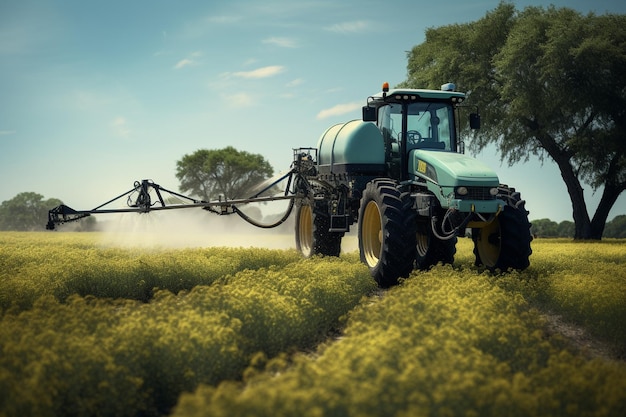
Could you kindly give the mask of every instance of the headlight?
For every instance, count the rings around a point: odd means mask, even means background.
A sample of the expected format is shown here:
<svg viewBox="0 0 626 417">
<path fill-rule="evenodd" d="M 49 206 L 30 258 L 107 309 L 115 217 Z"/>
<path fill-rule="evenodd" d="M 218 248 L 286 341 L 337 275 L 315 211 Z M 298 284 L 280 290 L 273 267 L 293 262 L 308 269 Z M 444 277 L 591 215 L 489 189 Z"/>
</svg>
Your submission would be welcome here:
<svg viewBox="0 0 626 417">
<path fill-rule="evenodd" d="M 495 196 L 499 195 L 498 194 L 498 189 L 499 188 L 495 187 L 489 190 L 490 195 Z"/>
<path fill-rule="evenodd" d="M 461 196 L 464 196 L 468 194 L 468 189 L 466 187 L 462 186 L 456 189 L 457 194 Z"/>
</svg>

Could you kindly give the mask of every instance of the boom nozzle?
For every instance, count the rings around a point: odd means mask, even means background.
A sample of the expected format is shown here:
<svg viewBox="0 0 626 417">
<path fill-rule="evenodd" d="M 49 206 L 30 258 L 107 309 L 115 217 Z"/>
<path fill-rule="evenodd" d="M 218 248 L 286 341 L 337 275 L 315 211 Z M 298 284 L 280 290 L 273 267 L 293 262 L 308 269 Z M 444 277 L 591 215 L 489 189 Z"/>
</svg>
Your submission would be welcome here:
<svg viewBox="0 0 626 417">
<path fill-rule="evenodd" d="M 64 223 L 78 220 L 85 217 L 90 216 L 89 212 L 75 210 L 65 205 L 60 205 L 48 211 L 48 221 L 46 225 L 46 229 L 50 230 L 54 230 L 56 225 Z"/>
</svg>

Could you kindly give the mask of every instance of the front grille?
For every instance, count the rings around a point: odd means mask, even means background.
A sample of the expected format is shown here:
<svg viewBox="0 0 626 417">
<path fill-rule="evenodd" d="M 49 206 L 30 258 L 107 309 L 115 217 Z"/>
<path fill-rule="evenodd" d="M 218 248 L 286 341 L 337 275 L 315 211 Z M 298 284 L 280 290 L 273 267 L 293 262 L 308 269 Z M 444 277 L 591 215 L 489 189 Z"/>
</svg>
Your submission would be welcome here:
<svg viewBox="0 0 626 417">
<path fill-rule="evenodd" d="M 456 197 L 457 199 L 466 200 L 492 200 L 497 198 L 489 193 L 492 187 L 466 187 L 469 192 L 465 195 L 459 195 L 457 192 Z"/>
</svg>

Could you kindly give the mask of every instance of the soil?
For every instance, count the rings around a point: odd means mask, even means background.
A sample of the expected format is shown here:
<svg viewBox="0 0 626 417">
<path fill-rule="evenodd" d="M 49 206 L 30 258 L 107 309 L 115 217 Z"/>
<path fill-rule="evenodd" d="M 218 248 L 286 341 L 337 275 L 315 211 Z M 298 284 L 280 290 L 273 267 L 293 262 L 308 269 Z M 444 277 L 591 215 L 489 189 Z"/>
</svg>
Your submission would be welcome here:
<svg viewBox="0 0 626 417">
<path fill-rule="evenodd" d="M 606 360 L 619 361 L 625 361 L 626 357 L 623 351 L 591 335 L 586 329 L 575 323 L 566 320 L 560 315 L 550 311 L 542 311 L 542 316 L 547 320 L 547 328 L 548 334 L 558 334 L 564 338 L 573 348 L 589 358 L 601 358 Z"/>
</svg>

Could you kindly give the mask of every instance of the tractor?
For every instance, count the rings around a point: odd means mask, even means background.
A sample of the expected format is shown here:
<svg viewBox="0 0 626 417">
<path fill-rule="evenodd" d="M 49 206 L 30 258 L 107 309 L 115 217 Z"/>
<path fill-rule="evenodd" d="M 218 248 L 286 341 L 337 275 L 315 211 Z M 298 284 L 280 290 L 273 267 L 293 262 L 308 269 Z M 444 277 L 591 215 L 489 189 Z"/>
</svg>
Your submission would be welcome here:
<svg viewBox="0 0 626 417">
<path fill-rule="evenodd" d="M 443 84 L 440 90 L 412 89 L 391 89 L 385 82 L 381 92 L 369 97 L 362 111 L 362 119 L 334 125 L 324 132 L 313 150 L 299 156 L 313 161 L 295 183 L 302 198 L 296 199 L 296 246 L 306 258 L 314 255 L 339 256 L 342 237 L 357 222 L 360 258 L 368 267 L 372 276 L 381 287 L 392 286 L 415 269 L 426 270 L 439 263 L 452 264 L 455 256 L 457 239 L 471 233 L 474 246 L 475 264 L 491 270 L 526 269 L 529 265 L 532 237 L 524 200 L 516 190 L 500 183 L 497 174 L 483 163 L 464 154 L 464 142 L 459 139 L 459 115 L 466 95 L 456 91 L 453 83 Z M 469 124 L 472 129 L 480 128 L 479 113 L 469 113 Z"/>
<path fill-rule="evenodd" d="M 151 211 L 198 207 L 219 215 L 236 214 L 256 227 L 271 228 L 283 224 L 295 209 L 295 237 L 297 249 L 305 256 L 340 256 L 342 238 L 357 223 L 360 257 L 380 287 L 391 287 L 415 270 L 427 270 L 437 264 L 453 264 L 458 238 L 471 235 L 474 246 L 475 264 L 491 271 L 523 270 L 529 266 L 532 239 L 525 202 L 514 188 L 501 184 L 496 173 L 483 163 L 465 154 L 460 134 L 459 114 L 464 107 L 465 93 L 457 92 L 453 83 L 443 84 L 440 90 L 416 89 L 391 89 L 385 82 L 381 92 L 367 98 L 360 119 L 334 125 L 322 134 L 315 148 L 293 149 L 293 161 L 289 171 L 258 185 L 247 198 L 232 200 L 221 198 L 216 201 L 203 201 L 171 191 L 149 180 L 136 181 L 130 190 L 91 210 L 75 210 L 63 204 L 49 211 L 47 229 L 54 229 L 56 225 L 77 220 L 93 214 L 130 212 L 147 213 Z M 270 224 L 260 223 L 239 209 L 243 204 L 289 200 L 288 208 L 282 217 Z M 470 129 L 480 128 L 480 115 L 476 112 L 468 114 Z M 126 208 L 109 207 L 119 199 L 126 199 Z M 281 194 L 272 194 L 284 182 Z"/>
</svg>

